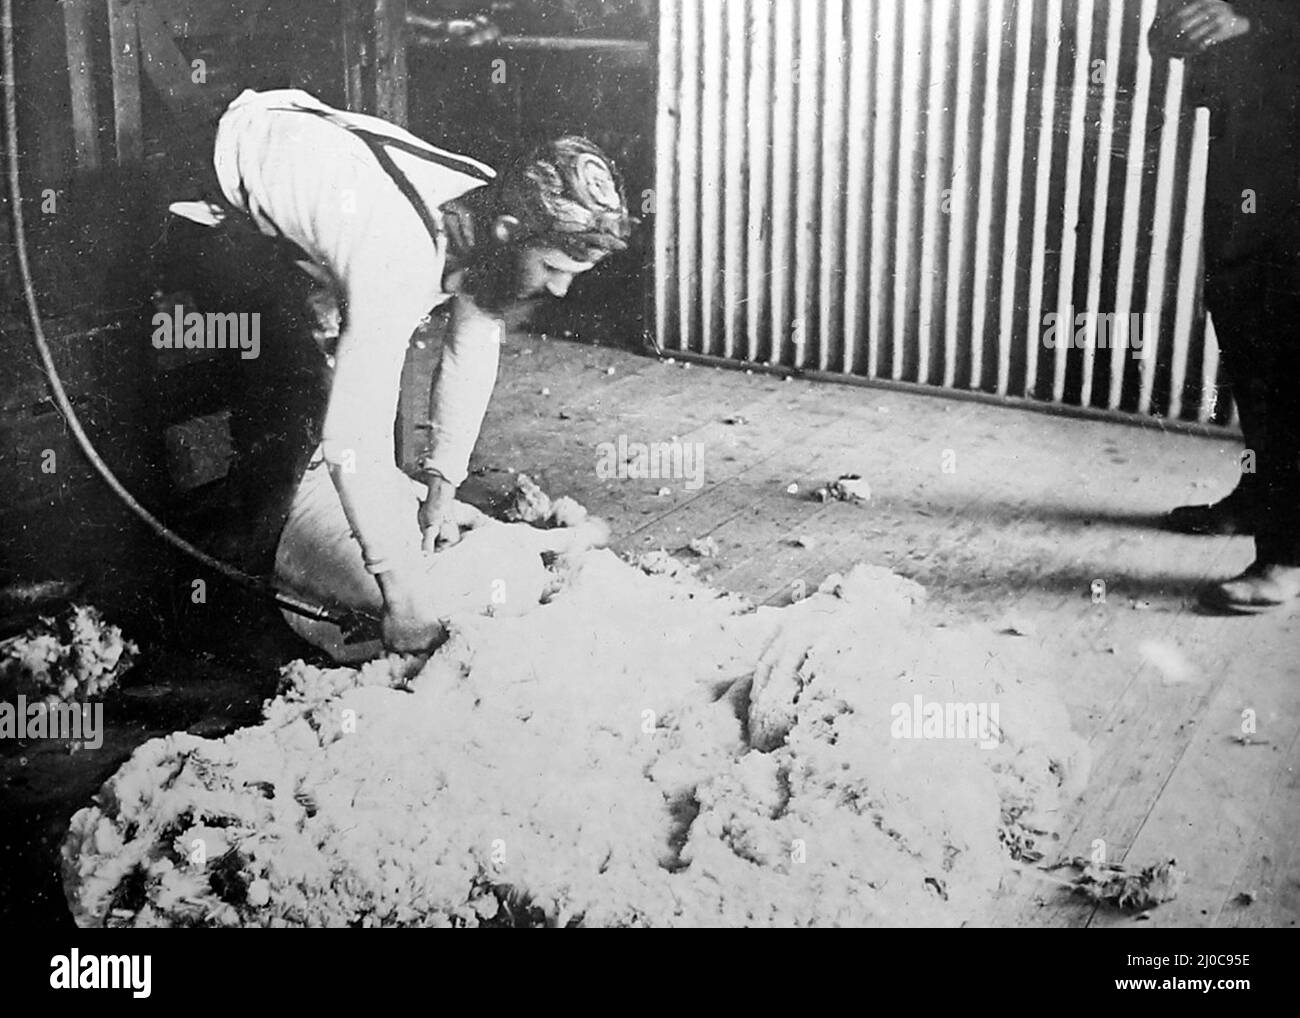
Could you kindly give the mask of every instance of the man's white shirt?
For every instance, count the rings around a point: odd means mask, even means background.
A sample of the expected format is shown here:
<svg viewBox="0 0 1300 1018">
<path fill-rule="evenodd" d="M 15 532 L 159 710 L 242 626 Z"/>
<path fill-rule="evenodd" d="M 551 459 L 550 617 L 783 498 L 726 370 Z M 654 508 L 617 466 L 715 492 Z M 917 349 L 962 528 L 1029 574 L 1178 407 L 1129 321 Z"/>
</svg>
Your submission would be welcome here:
<svg viewBox="0 0 1300 1018">
<path fill-rule="evenodd" d="M 447 251 L 439 206 L 493 180 L 494 172 L 484 164 L 437 148 L 384 120 L 333 109 L 301 90 L 246 91 L 231 103 L 218 128 L 213 162 L 226 200 L 249 215 L 262 233 L 295 243 L 331 279 L 343 308 L 345 324 L 335 354 L 334 380 L 321 436 L 324 456 L 334 469 L 355 470 L 363 484 L 351 485 L 353 522 L 370 571 L 380 573 L 419 549 L 409 548 L 409 527 L 391 519 L 392 506 L 407 504 L 395 490 L 393 430 L 404 360 L 410 337 L 430 310 L 450 299 L 442 287 Z M 457 486 L 462 483 L 496 377 L 500 335 L 496 329 L 477 329 L 446 345 L 434 408 L 432 467 Z"/>
</svg>

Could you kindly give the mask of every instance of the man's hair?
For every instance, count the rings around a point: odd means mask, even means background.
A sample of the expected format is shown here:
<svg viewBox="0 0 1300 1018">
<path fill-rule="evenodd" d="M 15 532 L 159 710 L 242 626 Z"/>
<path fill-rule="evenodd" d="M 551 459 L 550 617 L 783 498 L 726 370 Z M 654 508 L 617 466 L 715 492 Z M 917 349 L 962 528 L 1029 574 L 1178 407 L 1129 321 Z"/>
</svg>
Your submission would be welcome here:
<svg viewBox="0 0 1300 1018">
<path fill-rule="evenodd" d="M 499 212 L 518 218 L 522 228 L 519 240 L 523 243 L 541 243 L 554 246 L 580 261 L 592 260 L 594 255 L 625 250 L 633 222 L 627 207 L 622 180 L 615 166 L 594 143 L 580 136 L 566 136 L 540 145 L 510 165 L 498 180 Z"/>
</svg>

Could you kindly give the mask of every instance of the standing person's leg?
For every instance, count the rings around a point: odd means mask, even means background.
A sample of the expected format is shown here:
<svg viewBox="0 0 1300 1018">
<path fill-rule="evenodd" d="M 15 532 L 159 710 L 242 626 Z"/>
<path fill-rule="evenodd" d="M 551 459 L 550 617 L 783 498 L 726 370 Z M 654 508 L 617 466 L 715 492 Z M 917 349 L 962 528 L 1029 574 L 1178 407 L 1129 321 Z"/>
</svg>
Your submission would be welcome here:
<svg viewBox="0 0 1300 1018">
<path fill-rule="evenodd" d="M 1258 506 L 1255 563 L 1240 576 L 1210 588 L 1206 600 L 1214 606 L 1241 613 L 1261 612 L 1300 602 L 1300 402 L 1296 388 L 1300 385 L 1300 344 L 1296 333 L 1300 315 L 1300 261 L 1288 266 L 1276 266 L 1263 295 L 1269 327 L 1269 344 L 1259 351 L 1262 399 L 1256 452 Z"/>
<path fill-rule="evenodd" d="M 1262 256 L 1269 240 L 1256 215 L 1247 211 L 1251 183 L 1258 186 L 1251 156 L 1256 143 L 1243 112 L 1233 110 L 1220 120 L 1220 133 L 1211 144 L 1205 213 L 1205 305 L 1212 317 L 1220 347 L 1222 364 L 1239 414 L 1246 450 L 1256 449 L 1261 440 L 1265 376 L 1260 373 L 1261 346 L 1267 343 L 1269 326 L 1264 317 L 1266 273 Z M 1243 472 L 1234 490 L 1215 504 L 1180 506 L 1166 518 L 1169 528 L 1184 533 L 1229 535 L 1254 533 L 1258 514 L 1256 474 Z"/>
<path fill-rule="evenodd" d="M 1259 143 L 1253 165 L 1259 204 L 1257 233 L 1265 246 L 1252 252 L 1252 286 L 1234 297 L 1237 302 L 1250 301 L 1249 317 L 1259 325 L 1252 332 L 1242 384 L 1249 386 L 1253 400 L 1246 444 L 1255 457 L 1256 530 L 1256 560 L 1244 574 L 1208 590 L 1207 602 L 1235 612 L 1266 611 L 1300 601 L 1300 401 L 1300 345 L 1296 340 L 1300 317 L 1300 148 L 1296 136 L 1296 115 L 1289 108 L 1259 117 L 1270 126 L 1271 139 Z M 1229 273 L 1219 285 L 1233 280 Z"/>
<path fill-rule="evenodd" d="M 1264 505 L 1256 540 L 1258 559 L 1263 562 L 1300 568 L 1300 391 L 1300 288 L 1300 273 L 1294 267 L 1279 273 L 1278 286 L 1269 290 L 1269 304 L 1274 320 L 1272 334 L 1274 346 L 1269 359 L 1270 370 L 1265 399 L 1266 420 L 1260 457 L 1264 470 L 1260 477 Z"/>
</svg>

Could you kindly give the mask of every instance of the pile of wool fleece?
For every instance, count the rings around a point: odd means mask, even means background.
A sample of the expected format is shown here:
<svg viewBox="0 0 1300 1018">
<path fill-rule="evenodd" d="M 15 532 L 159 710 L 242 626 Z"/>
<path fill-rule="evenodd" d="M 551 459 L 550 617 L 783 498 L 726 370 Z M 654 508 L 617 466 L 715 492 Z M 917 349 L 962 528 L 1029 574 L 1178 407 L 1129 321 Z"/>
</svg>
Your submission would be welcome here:
<svg viewBox="0 0 1300 1018">
<path fill-rule="evenodd" d="M 1078 748 L 1060 704 L 1040 687 L 1044 663 L 1007 657 L 1020 643 L 976 630 L 935 627 L 913 608 L 921 589 L 879 568 L 859 567 L 795 606 L 755 610 L 652 558 L 639 568 L 604 550 L 561 556 L 550 600 L 519 616 L 458 618 L 448 643 L 427 659 L 390 657 L 355 669 L 290 665 L 262 723 L 215 741 L 178 733 L 143 745 L 73 821 L 62 850 L 66 894 L 79 925 L 385 925 L 480 926 L 525 920 L 559 926 L 822 925 L 952 925 L 979 921 L 1011 863 L 1002 840 L 1010 817 L 1034 830 L 1049 830 L 1063 772 Z M 919 693 L 931 699 L 999 702 L 1001 745 L 988 751 L 970 740 L 906 740 L 891 736 L 891 708 Z"/>
<path fill-rule="evenodd" d="M 120 627 L 105 622 L 96 607 L 73 605 L 58 617 L 44 618 L 24 635 L 5 642 L 0 653 L 0 686 L 13 685 L 17 692 L 38 697 L 48 703 L 83 701 L 100 698 L 116 685 L 121 675 L 129 669 L 139 649 L 133 642 L 124 639 Z"/>
</svg>

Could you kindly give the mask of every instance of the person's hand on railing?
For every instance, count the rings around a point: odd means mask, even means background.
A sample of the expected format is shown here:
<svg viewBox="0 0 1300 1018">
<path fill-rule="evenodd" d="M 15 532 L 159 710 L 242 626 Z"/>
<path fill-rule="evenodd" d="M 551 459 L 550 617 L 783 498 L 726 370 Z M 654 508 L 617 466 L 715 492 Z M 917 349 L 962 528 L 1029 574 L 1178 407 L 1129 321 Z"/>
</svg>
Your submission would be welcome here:
<svg viewBox="0 0 1300 1018">
<path fill-rule="evenodd" d="M 1176 9 L 1158 16 L 1149 34 L 1149 42 L 1153 55 L 1174 58 L 1188 58 L 1200 56 L 1215 46 L 1244 36 L 1251 32 L 1253 27 L 1250 19 L 1238 13 L 1232 4 L 1221 0 L 1189 0 Z"/>
</svg>

